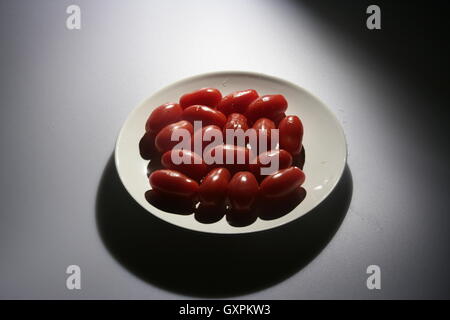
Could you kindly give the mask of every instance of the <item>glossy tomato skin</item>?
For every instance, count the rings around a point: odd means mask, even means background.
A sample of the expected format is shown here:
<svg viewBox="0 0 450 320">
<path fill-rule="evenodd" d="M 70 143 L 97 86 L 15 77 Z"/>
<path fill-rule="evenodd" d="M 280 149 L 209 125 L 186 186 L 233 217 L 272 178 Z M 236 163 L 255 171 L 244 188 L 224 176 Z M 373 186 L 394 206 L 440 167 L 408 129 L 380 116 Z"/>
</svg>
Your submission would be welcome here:
<svg viewBox="0 0 450 320">
<path fill-rule="evenodd" d="M 148 160 L 152 158 L 156 155 L 158 154 L 155 144 L 155 134 L 150 132 L 146 132 L 141 139 L 139 143 L 139 148 L 141 157 L 144 159 Z"/>
<path fill-rule="evenodd" d="M 161 129 L 170 124 L 180 121 L 182 114 L 183 110 L 179 104 L 175 103 L 166 103 L 154 109 L 147 120 L 145 128 L 147 132 L 151 132 L 157 134 Z"/>
<path fill-rule="evenodd" d="M 220 91 L 214 88 L 204 88 L 185 94 L 181 97 L 179 102 L 181 107 L 185 109 L 193 105 L 202 105 L 207 106 L 213 108 L 221 101 L 222 95 Z"/>
<path fill-rule="evenodd" d="M 296 116 L 288 116 L 282 120 L 279 125 L 279 136 L 280 148 L 285 149 L 293 155 L 297 155 L 301 152 L 302 146 L 303 130 L 303 126 L 301 120 Z"/>
<path fill-rule="evenodd" d="M 289 167 L 289 168 L 280 170 L 272 175 L 268 176 L 261 182 L 260 187 L 260 194 L 266 198 L 271 198 L 275 199 L 280 198 L 286 196 L 298 188 L 304 183 L 305 179 L 305 175 L 302 170 L 296 167 Z"/>
<path fill-rule="evenodd" d="M 235 173 L 239 171 L 247 171 L 250 160 L 250 154 L 248 149 L 244 147 L 226 144 L 222 144 L 215 147 L 211 150 L 211 154 L 214 159 L 218 158 L 221 163 L 214 163 L 213 166 L 218 167 L 224 167 L 228 169 L 231 173 Z M 229 154 L 229 157 L 231 161 L 228 161 L 227 154 Z M 206 154 L 206 150 L 204 154 Z"/>
<path fill-rule="evenodd" d="M 260 154 L 257 158 L 255 162 L 249 165 L 250 171 L 258 178 L 264 178 L 268 175 L 275 173 L 277 171 L 291 167 L 293 162 L 293 158 L 290 153 L 285 150 L 281 149 L 271 150 Z M 263 175 L 261 173 L 261 168 L 270 168 L 272 159 L 278 156 L 278 168 L 274 168 L 272 171 L 267 174 Z"/>
<path fill-rule="evenodd" d="M 217 138 L 222 144 L 223 138 L 223 134 L 221 128 L 215 125 L 209 125 L 201 128 L 194 132 L 193 138 L 192 141 L 192 150 L 196 152 L 199 152 L 200 150 L 197 151 L 195 148 L 195 143 L 202 142 L 198 144 L 201 145 L 201 152 L 202 150 L 202 153 L 206 146 L 207 146 L 211 143 L 216 141 Z"/>
<path fill-rule="evenodd" d="M 248 90 L 237 91 L 230 94 L 222 98 L 222 99 L 217 106 L 217 109 L 226 115 L 229 115 L 233 113 L 238 113 L 243 114 L 246 112 L 249 105 L 251 103 L 259 97 L 257 92 L 252 89 L 246 89 Z"/>
<path fill-rule="evenodd" d="M 186 149 L 182 150 L 177 150 L 173 149 L 164 153 L 161 158 L 161 163 L 165 168 L 178 171 L 184 174 L 189 177 L 198 181 L 206 175 L 208 170 L 207 165 L 203 161 L 202 157 L 191 151 Z M 176 165 L 173 160 L 176 156 L 181 158 L 182 162 Z"/>
<path fill-rule="evenodd" d="M 180 142 L 182 138 L 178 141 L 171 141 L 172 133 L 178 130 L 184 129 L 188 131 L 191 138 L 193 133 L 193 127 L 191 123 L 182 119 L 181 121 L 168 125 L 162 129 L 156 136 L 155 141 L 155 146 L 159 152 L 164 152 L 170 150 Z"/>
<path fill-rule="evenodd" d="M 197 194 L 199 186 L 195 180 L 189 178 L 185 175 L 177 171 L 173 170 L 168 170 L 164 169 L 155 171 L 150 175 L 149 180 L 151 187 L 158 192 L 167 195 L 171 195 L 181 197 L 192 198 Z"/>
<path fill-rule="evenodd" d="M 268 118 L 275 121 L 280 114 L 286 111 L 288 105 L 286 100 L 283 95 L 265 95 L 260 97 L 254 101 L 249 105 L 245 114 L 249 121 L 253 122 L 260 118 Z"/>
<path fill-rule="evenodd" d="M 248 129 L 247 119 L 246 118 L 243 114 L 237 113 L 232 113 L 227 117 L 227 121 L 224 126 L 223 130 L 230 129 L 236 130 L 237 129 L 241 129 L 245 131 Z"/>
<path fill-rule="evenodd" d="M 202 121 L 202 126 L 215 125 L 220 126 L 218 127 L 223 128 L 227 120 L 224 114 L 216 110 L 206 106 L 202 105 L 193 105 L 186 108 L 183 112 L 182 118 L 194 124 L 194 121 Z"/>
<path fill-rule="evenodd" d="M 287 115 L 283 112 L 284 113 L 280 113 L 273 117 L 275 118 L 273 120 L 274 122 L 278 129 L 279 124 L 286 116 Z"/>
<path fill-rule="evenodd" d="M 247 171 L 242 171 L 236 173 L 230 181 L 228 185 L 228 196 L 232 206 L 233 210 L 243 211 L 244 210 L 250 210 L 258 194 L 259 185 L 256 179 L 252 173 Z"/>
<path fill-rule="evenodd" d="M 205 178 L 203 178 L 198 191 L 199 198 L 201 202 L 204 206 L 217 206 L 223 203 L 227 193 L 227 189 L 231 176 L 230 172 L 226 168 L 222 167 L 221 168 L 217 168 L 210 171 Z"/>
<path fill-rule="evenodd" d="M 267 118 L 261 118 L 257 120 L 253 124 L 252 128 L 256 130 L 257 135 L 258 139 L 257 141 L 259 147 L 259 143 L 260 139 L 267 139 L 266 149 L 263 151 L 266 151 L 272 149 L 271 146 L 271 131 L 272 129 L 276 129 L 276 127 L 275 123 L 271 120 Z M 258 146 L 258 153 L 262 153 L 261 152 Z"/>
<path fill-rule="evenodd" d="M 259 119 L 255 121 L 252 127 L 257 130 L 268 131 L 270 132 L 271 129 L 276 129 L 276 127 L 275 123 L 271 120 L 267 118 L 259 118 Z"/>
</svg>

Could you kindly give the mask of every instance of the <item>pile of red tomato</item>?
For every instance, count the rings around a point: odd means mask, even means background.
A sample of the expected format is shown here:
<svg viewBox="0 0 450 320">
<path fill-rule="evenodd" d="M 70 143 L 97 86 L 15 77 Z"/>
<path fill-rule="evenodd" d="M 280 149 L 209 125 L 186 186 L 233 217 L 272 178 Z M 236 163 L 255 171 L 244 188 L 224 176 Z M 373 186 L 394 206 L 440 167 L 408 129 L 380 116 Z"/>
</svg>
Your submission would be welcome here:
<svg viewBox="0 0 450 320">
<path fill-rule="evenodd" d="M 304 182 L 305 176 L 300 167 L 292 165 L 302 152 L 303 124 L 297 116 L 286 116 L 288 103 L 282 94 L 259 96 L 257 92 L 251 89 L 234 92 L 223 97 L 219 90 L 212 88 L 204 88 L 181 96 L 179 103 L 166 103 L 153 110 L 145 125 L 145 134 L 140 142 L 141 156 L 154 162 L 149 177 L 149 181 L 153 191 L 169 201 L 192 202 L 210 212 L 218 212 L 220 208 L 227 207 L 227 218 L 251 216 L 258 198 L 274 201 L 288 197 L 296 192 Z M 225 151 L 232 150 L 235 157 L 240 153 L 244 153 L 246 164 L 234 164 L 208 165 L 203 161 L 202 156 L 190 150 L 173 150 L 179 141 L 171 141 L 172 133 L 179 129 L 186 129 L 192 137 L 203 135 L 209 130 L 246 129 L 253 128 L 260 132 L 266 131 L 270 140 L 270 129 L 278 129 L 279 143 L 275 149 L 257 155 L 256 163 L 249 163 L 250 154 L 247 147 L 223 144 L 216 147 Z M 279 156 L 279 170 L 267 176 L 260 175 L 261 158 Z M 173 164 L 171 152 L 181 152 L 194 161 L 190 163 Z M 194 132 L 193 121 L 202 121 L 203 128 Z"/>
</svg>

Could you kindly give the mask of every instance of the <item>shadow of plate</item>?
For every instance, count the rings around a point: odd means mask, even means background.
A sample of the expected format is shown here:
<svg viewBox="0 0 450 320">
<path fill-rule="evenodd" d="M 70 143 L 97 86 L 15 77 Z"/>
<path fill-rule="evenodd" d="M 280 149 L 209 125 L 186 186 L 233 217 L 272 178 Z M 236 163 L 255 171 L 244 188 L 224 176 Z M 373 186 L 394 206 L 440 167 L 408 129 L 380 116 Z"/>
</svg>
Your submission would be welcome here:
<svg viewBox="0 0 450 320">
<path fill-rule="evenodd" d="M 332 238 L 338 229 L 346 214 L 352 197 L 352 179 L 350 169 L 346 166 L 343 176 L 331 195 L 310 213 L 288 224 L 274 229 L 256 233 L 236 235 L 220 235 L 203 233 L 186 230 L 172 225 L 161 220 L 149 213 L 133 200 L 122 185 L 116 170 L 112 155 L 104 170 L 98 189 L 96 204 L 96 216 L 97 226 L 102 240 L 109 251 L 122 266 L 146 282 L 171 291 L 191 296 L 204 297 L 229 297 L 257 291 L 275 284 L 287 278 L 300 270 L 316 257 Z"/>
</svg>

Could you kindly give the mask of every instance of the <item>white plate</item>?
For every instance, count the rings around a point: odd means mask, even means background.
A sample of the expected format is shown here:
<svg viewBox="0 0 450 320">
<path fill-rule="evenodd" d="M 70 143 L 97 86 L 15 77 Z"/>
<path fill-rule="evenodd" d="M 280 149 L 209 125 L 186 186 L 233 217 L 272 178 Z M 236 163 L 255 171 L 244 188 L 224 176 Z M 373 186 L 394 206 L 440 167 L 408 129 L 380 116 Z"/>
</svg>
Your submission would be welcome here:
<svg viewBox="0 0 450 320">
<path fill-rule="evenodd" d="M 328 196 L 341 178 L 345 166 L 347 152 L 344 134 L 341 126 L 333 114 L 320 100 L 304 89 L 290 82 L 274 77 L 257 73 L 235 71 L 204 74 L 188 78 L 174 83 L 152 95 L 132 111 L 125 122 L 118 137 L 115 152 L 115 161 L 120 179 L 131 196 L 146 210 L 159 218 L 177 226 L 192 230 L 212 233 L 231 234 L 255 232 L 270 229 L 290 222 L 302 216 L 312 210 Z M 286 215 L 274 220 L 263 220 L 259 218 L 252 224 L 242 227 L 231 226 L 224 218 L 217 222 L 210 224 L 204 224 L 197 221 L 193 215 L 181 215 L 165 212 L 151 205 L 145 198 L 145 192 L 150 189 L 148 179 L 146 175 L 148 161 L 141 158 L 139 151 L 138 144 L 145 131 L 145 123 L 153 108 L 167 102 L 177 102 L 182 94 L 198 89 L 204 87 L 216 87 L 225 95 L 237 90 L 242 90 L 250 88 L 257 90 L 260 95 L 269 94 L 281 94 L 285 96 L 288 102 L 287 115 L 298 115 L 304 124 L 304 137 L 303 142 L 306 152 L 306 158 L 304 169 L 306 180 L 303 186 L 307 192 L 305 199 Z"/>
</svg>

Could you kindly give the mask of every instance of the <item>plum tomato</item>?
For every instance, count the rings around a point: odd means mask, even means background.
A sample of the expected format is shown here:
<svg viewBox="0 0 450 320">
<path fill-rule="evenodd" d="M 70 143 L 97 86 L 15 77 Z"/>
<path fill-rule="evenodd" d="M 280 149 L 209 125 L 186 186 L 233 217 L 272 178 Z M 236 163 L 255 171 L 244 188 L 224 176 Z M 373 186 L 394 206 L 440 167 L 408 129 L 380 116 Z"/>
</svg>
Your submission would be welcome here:
<svg viewBox="0 0 450 320">
<path fill-rule="evenodd" d="M 163 169 L 155 171 L 150 175 L 149 180 L 151 187 L 158 192 L 167 195 L 172 195 L 182 197 L 191 197 L 195 196 L 197 192 L 199 187 L 198 183 L 194 180 L 189 178 L 185 175 L 179 172 L 174 170 L 169 170 Z"/>
<path fill-rule="evenodd" d="M 223 97 L 219 103 L 216 108 L 220 111 L 226 115 L 233 113 L 239 113 L 244 114 L 248 108 L 249 104 L 258 98 L 258 94 L 255 90 L 251 89 L 246 89 L 248 90 L 237 91 L 227 95 L 227 96 Z"/>
<path fill-rule="evenodd" d="M 181 120 L 183 110 L 179 104 L 175 103 L 168 103 L 161 105 L 152 111 L 146 123 L 145 128 L 147 132 L 151 132 L 157 134 L 161 129 L 170 124 Z"/>
<path fill-rule="evenodd" d="M 198 155 L 190 150 L 183 149 L 179 150 L 172 149 L 164 153 L 161 158 L 161 163 L 165 168 L 178 171 L 198 181 L 206 175 L 208 170 L 207 165 L 203 161 L 202 157 Z"/>
<path fill-rule="evenodd" d="M 203 153 L 203 151 L 206 147 L 207 146 L 213 142 L 216 142 L 217 139 L 222 145 L 223 139 L 223 134 L 221 128 L 215 125 L 209 125 L 201 128 L 194 132 L 194 133 L 192 141 L 192 150 L 199 153 L 201 151 L 196 149 L 195 143 L 201 142 L 201 150 Z"/>
<path fill-rule="evenodd" d="M 251 208 L 258 194 L 258 190 L 259 188 L 257 180 L 251 172 L 241 171 L 234 174 L 228 185 L 228 196 L 231 203 L 233 209 L 239 211 L 252 209 Z"/>
<path fill-rule="evenodd" d="M 188 107 L 183 111 L 182 118 L 192 123 L 192 124 L 196 121 L 202 121 L 202 126 L 215 125 L 219 126 L 221 128 L 224 126 L 227 120 L 224 114 L 216 110 L 206 106 L 202 105 L 193 105 Z"/>
<path fill-rule="evenodd" d="M 268 118 L 272 120 L 276 120 L 280 113 L 282 113 L 286 111 L 288 105 L 286 100 L 283 95 L 276 94 L 278 95 L 266 95 L 262 96 L 255 100 L 249 105 L 245 114 L 249 121 L 255 121 L 260 118 Z"/>
<path fill-rule="evenodd" d="M 143 136 L 139 142 L 139 146 L 140 154 L 142 158 L 148 160 L 152 158 L 156 155 L 158 154 L 158 153 L 155 146 L 155 134 L 150 132 L 146 132 Z"/>
<path fill-rule="evenodd" d="M 200 200 L 203 205 L 212 206 L 216 206 L 221 204 L 224 200 L 226 196 L 228 184 L 231 177 L 230 171 L 222 167 L 211 170 L 207 175 L 202 181 L 199 187 L 198 194 Z"/>
<path fill-rule="evenodd" d="M 204 159 L 207 164 L 210 164 L 210 161 L 207 161 L 206 157 L 211 156 L 215 162 L 212 164 L 216 167 L 224 167 L 228 169 L 231 173 L 235 173 L 239 171 L 247 171 L 250 157 L 249 149 L 245 148 L 246 147 L 225 144 L 221 144 L 216 146 L 209 152 L 205 150 L 204 155 Z"/>
<path fill-rule="evenodd" d="M 180 142 L 181 138 L 177 141 L 171 141 L 172 134 L 178 130 L 184 129 L 188 131 L 190 135 L 189 138 L 191 138 L 193 133 L 193 127 L 191 123 L 182 119 L 181 121 L 174 123 L 168 125 L 161 130 L 157 135 L 155 139 L 155 145 L 158 151 L 163 152 L 170 150 Z"/>
<path fill-rule="evenodd" d="M 182 109 L 184 109 L 193 105 L 204 105 L 213 108 L 221 101 L 222 95 L 220 91 L 214 88 L 203 88 L 198 90 L 185 94 L 181 97 L 179 102 Z"/>
<path fill-rule="evenodd" d="M 296 116 L 287 116 L 280 122 L 279 127 L 279 138 L 280 148 L 284 149 L 289 152 L 293 155 L 299 154 L 302 148 L 303 126 L 301 120 Z"/>
<path fill-rule="evenodd" d="M 289 194 L 299 187 L 303 184 L 305 180 L 305 176 L 304 172 L 300 169 L 296 167 L 290 167 L 288 168 L 279 170 L 273 174 L 268 176 L 261 182 L 260 187 L 260 193 L 266 198 L 280 198 Z"/>
<path fill-rule="evenodd" d="M 194 216 L 197 221 L 201 223 L 208 224 L 214 223 L 219 221 L 223 218 L 227 211 L 226 209 L 227 209 L 226 205 L 223 203 L 220 205 L 207 205 L 202 202 L 195 206 L 194 210 Z"/>
<path fill-rule="evenodd" d="M 275 116 L 273 120 L 275 124 L 277 127 L 278 129 L 279 124 L 286 116 L 287 115 L 283 112 L 284 113 L 280 113 Z"/>
<path fill-rule="evenodd" d="M 272 174 L 279 170 L 288 168 L 293 164 L 293 159 L 290 153 L 282 149 L 272 150 L 260 154 L 256 159 L 255 163 L 251 163 L 249 166 L 250 171 L 257 177 L 264 177 Z M 271 169 L 267 174 L 261 175 L 261 168 L 271 168 Z M 278 157 L 278 165 L 272 169 L 270 165 L 275 162 L 273 162 L 275 157 Z"/>
<path fill-rule="evenodd" d="M 253 124 L 252 128 L 256 130 L 256 133 L 258 138 L 257 142 L 259 147 L 259 140 L 264 138 L 267 139 L 266 149 L 262 151 L 266 151 L 271 149 L 271 131 L 272 129 L 276 129 L 276 127 L 275 123 L 271 120 L 267 118 L 261 118 L 257 120 Z M 261 152 L 258 147 L 258 153 L 262 153 Z"/>
<path fill-rule="evenodd" d="M 245 131 L 249 128 L 248 127 L 247 120 L 245 116 L 239 113 L 233 113 L 228 116 L 227 121 L 224 126 L 223 130 L 230 129 L 236 130 L 237 129 L 241 129 Z"/>
</svg>

